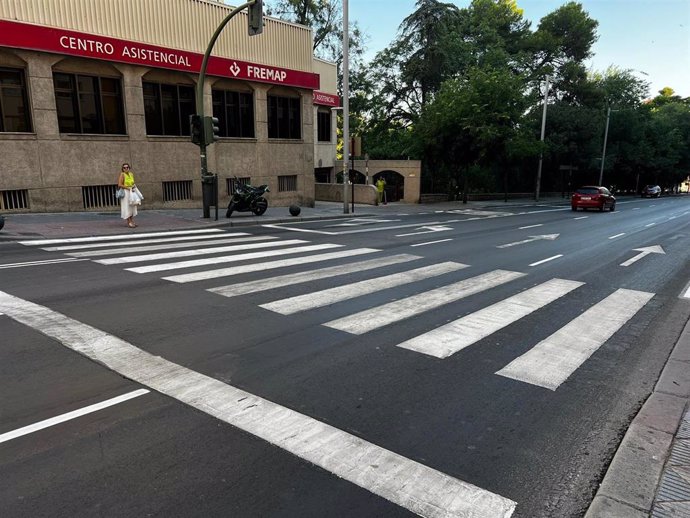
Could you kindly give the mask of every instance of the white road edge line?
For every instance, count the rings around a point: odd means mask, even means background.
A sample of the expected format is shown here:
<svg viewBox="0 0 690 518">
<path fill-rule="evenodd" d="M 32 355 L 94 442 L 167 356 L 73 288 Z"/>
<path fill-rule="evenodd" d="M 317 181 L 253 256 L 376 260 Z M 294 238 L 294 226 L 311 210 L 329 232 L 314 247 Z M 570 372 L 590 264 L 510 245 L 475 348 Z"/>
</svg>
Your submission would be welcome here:
<svg viewBox="0 0 690 518">
<path fill-rule="evenodd" d="M 94 241 L 107 241 L 141 239 L 152 237 L 157 237 L 178 235 L 197 234 L 223 232 L 223 229 L 213 228 L 201 229 L 180 231 L 164 232 L 140 233 L 134 233 L 111 235 L 74 238 L 48 239 L 20 241 L 17 243 L 28 246 L 40 246 L 67 243 L 81 243 Z"/>
<path fill-rule="evenodd" d="M 577 220 L 586 219 L 590 216 L 582 216 L 574 218 L 574 220 Z"/>
<path fill-rule="evenodd" d="M 558 258 L 563 257 L 563 254 L 559 254 L 554 256 L 529 264 L 530 268 L 531 267 L 537 266 L 550 261 L 554 260 Z"/>
<path fill-rule="evenodd" d="M 5 433 L 0 435 L 0 443 L 4 442 L 45 429 L 52 426 L 110 407 L 149 393 L 150 391 L 146 389 L 139 389 L 132 392 L 115 397 L 102 402 L 98 403 L 57 416 Z"/>
<path fill-rule="evenodd" d="M 423 517 L 461 516 L 509 518 L 515 510 L 516 502 L 450 476 L 327 424 L 147 352 L 121 339 L 44 307 L 0 291 L 0 312 L 4 312 L 11 318 L 32 328 L 125 377 L 262 439 L 298 457 Z"/>
<path fill-rule="evenodd" d="M 613 239 L 626 235 L 626 233 L 620 233 L 609 237 L 608 239 Z"/>
<path fill-rule="evenodd" d="M 445 239 L 434 241 L 421 243 L 410 245 L 412 247 L 426 246 L 427 245 L 436 244 L 454 240 L 451 238 L 447 239 Z"/>
<path fill-rule="evenodd" d="M 544 225 L 542 224 L 533 224 L 535 225 L 530 225 L 517 228 L 521 230 L 523 229 L 527 229 L 539 227 Z"/>
</svg>

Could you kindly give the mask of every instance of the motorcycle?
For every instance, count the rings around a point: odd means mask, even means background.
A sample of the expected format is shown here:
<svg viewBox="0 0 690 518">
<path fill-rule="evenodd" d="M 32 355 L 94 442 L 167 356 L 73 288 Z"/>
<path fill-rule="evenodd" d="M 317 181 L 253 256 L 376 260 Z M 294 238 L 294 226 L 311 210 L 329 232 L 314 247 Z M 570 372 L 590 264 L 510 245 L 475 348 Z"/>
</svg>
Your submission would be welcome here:
<svg viewBox="0 0 690 518">
<path fill-rule="evenodd" d="M 236 187 L 234 192 L 228 205 L 226 216 L 229 219 L 234 211 L 243 212 L 251 211 L 257 216 L 264 214 L 268 207 L 268 203 L 264 196 L 265 193 L 270 192 L 267 185 L 262 185 L 255 187 L 248 184 L 243 185 L 236 178 Z"/>
</svg>

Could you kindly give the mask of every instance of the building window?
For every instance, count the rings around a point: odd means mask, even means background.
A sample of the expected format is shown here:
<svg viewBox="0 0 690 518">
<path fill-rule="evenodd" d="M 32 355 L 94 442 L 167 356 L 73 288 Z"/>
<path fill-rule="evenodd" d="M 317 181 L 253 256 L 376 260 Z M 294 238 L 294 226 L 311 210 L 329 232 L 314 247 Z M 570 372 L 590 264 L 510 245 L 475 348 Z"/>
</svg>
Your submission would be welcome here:
<svg viewBox="0 0 690 518">
<path fill-rule="evenodd" d="M 163 198 L 165 202 L 175 201 L 192 200 L 192 188 L 193 190 L 192 180 L 183 180 L 179 181 L 163 181 Z"/>
<path fill-rule="evenodd" d="M 268 95 L 268 107 L 269 111 L 268 122 L 268 134 L 269 138 L 293 139 L 301 139 L 301 99 L 292 97 L 282 97 Z"/>
<path fill-rule="evenodd" d="M 28 107 L 27 92 L 23 70 L 19 69 L 4 68 L 0 68 L 0 132 L 31 132 L 31 127 Z"/>
<path fill-rule="evenodd" d="M 232 196 L 236 191 L 237 187 L 242 186 L 250 185 L 250 177 L 241 177 L 239 178 L 236 177 L 232 178 L 226 178 L 226 188 L 228 196 Z"/>
<path fill-rule="evenodd" d="M 195 113 L 195 87 L 184 85 L 176 85 L 147 82 L 143 82 L 143 89 L 145 113 L 146 129 L 148 135 L 190 136 L 190 126 L 189 117 Z"/>
<path fill-rule="evenodd" d="M 331 142 L 331 111 L 327 110 L 319 109 L 317 113 L 317 136 L 319 142 Z"/>
<path fill-rule="evenodd" d="M 61 133 L 104 134 L 125 134 L 124 114 L 120 79 L 90 76 L 55 72 L 53 75 L 59 128 Z"/>
<path fill-rule="evenodd" d="M 281 192 L 297 191 L 297 175 L 287 175 L 283 176 L 278 176 L 278 191 Z"/>
<path fill-rule="evenodd" d="M 224 137 L 252 138 L 255 136 L 254 129 L 254 116 L 253 93 L 219 90 L 212 90 L 213 106 L 213 115 L 219 119 L 219 136 Z"/>
</svg>

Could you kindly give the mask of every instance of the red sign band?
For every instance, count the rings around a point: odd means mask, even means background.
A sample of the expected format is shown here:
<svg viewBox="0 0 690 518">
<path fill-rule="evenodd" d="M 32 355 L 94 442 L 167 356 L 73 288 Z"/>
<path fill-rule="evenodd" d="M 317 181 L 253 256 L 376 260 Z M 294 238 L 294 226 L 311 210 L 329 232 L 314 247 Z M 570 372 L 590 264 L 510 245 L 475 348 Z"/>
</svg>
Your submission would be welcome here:
<svg viewBox="0 0 690 518">
<path fill-rule="evenodd" d="M 336 95 L 318 91 L 313 91 L 313 104 L 329 106 L 334 107 L 340 107 L 340 98 Z"/>
<path fill-rule="evenodd" d="M 161 68 L 199 73 L 203 59 L 202 54 L 185 51 L 68 30 L 4 20 L 0 20 L 0 46 L 41 51 Z M 317 90 L 320 84 L 320 78 L 318 74 L 212 56 L 208 60 L 207 71 L 208 75 Z"/>
</svg>

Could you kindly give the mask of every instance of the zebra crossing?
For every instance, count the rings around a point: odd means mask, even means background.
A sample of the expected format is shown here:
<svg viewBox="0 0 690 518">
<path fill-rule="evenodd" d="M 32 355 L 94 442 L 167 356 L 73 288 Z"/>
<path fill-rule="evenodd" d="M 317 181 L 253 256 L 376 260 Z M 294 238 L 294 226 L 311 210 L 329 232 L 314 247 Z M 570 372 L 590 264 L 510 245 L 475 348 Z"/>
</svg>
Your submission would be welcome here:
<svg viewBox="0 0 690 518">
<path fill-rule="evenodd" d="M 216 229 L 81 238 L 21 241 L 25 245 L 109 266 L 119 266 L 130 272 L 142 274 L 162 274 L 161 278 L 169 282 L 182 284 L 213 280 L 219 284 L 204 289 L 219 296 L 236 297 L 262 292 L 269 297 L 272 290 L 289 286 L 300 294 L 270 300 L 257 305 L 263 309 L 281 315 L 315 313 L 336 303 L 357 299 L 359 311 L 331 320 L 323 318 L 322 326 L 353 335 L 361 335 L 420 316 L 480 293 L 524 279 L 527 273 L 499 269 L 481 273 L 473 272 L 456 281 L 458 272 L 473 271 L 470 265 L 452 261 L 423 265 L 424 257 L 410 254 L 381 255 L 382 251 L 375 248 L 352 248 L 332 243 L 313 244 L 303 239 L 289 239 Z M 654 293 L 619 288 L 497 371 L 496 375 L 555 391 L 585 362 L 653 298 Z M 518 322 L 576 291 L 587 290 L 584 282 L 554 278 L 518 292 L 490 305 L 395 344 L 401 350 L 443 360 Z M 371 307 L 366 297 L 396 288 L 421 286 L 423 281 L 433 281 L 437 286 Z M 242 275 L 275 270 L 277 275 L 247 281 Z M 341 277 L 354 273 L 367 278 L 343 284 Z M 313 290 L 314 281 L 333 283 L 331 287 Z M 291 267 L 303 267 L 303 271 L 284 273 L 279 271 Z M 379 269 L 395 267 L 396 273 L 380 274 Z M 338 260 L 349 260 L 344 264 L 327 264 Z"/>
</svg>

